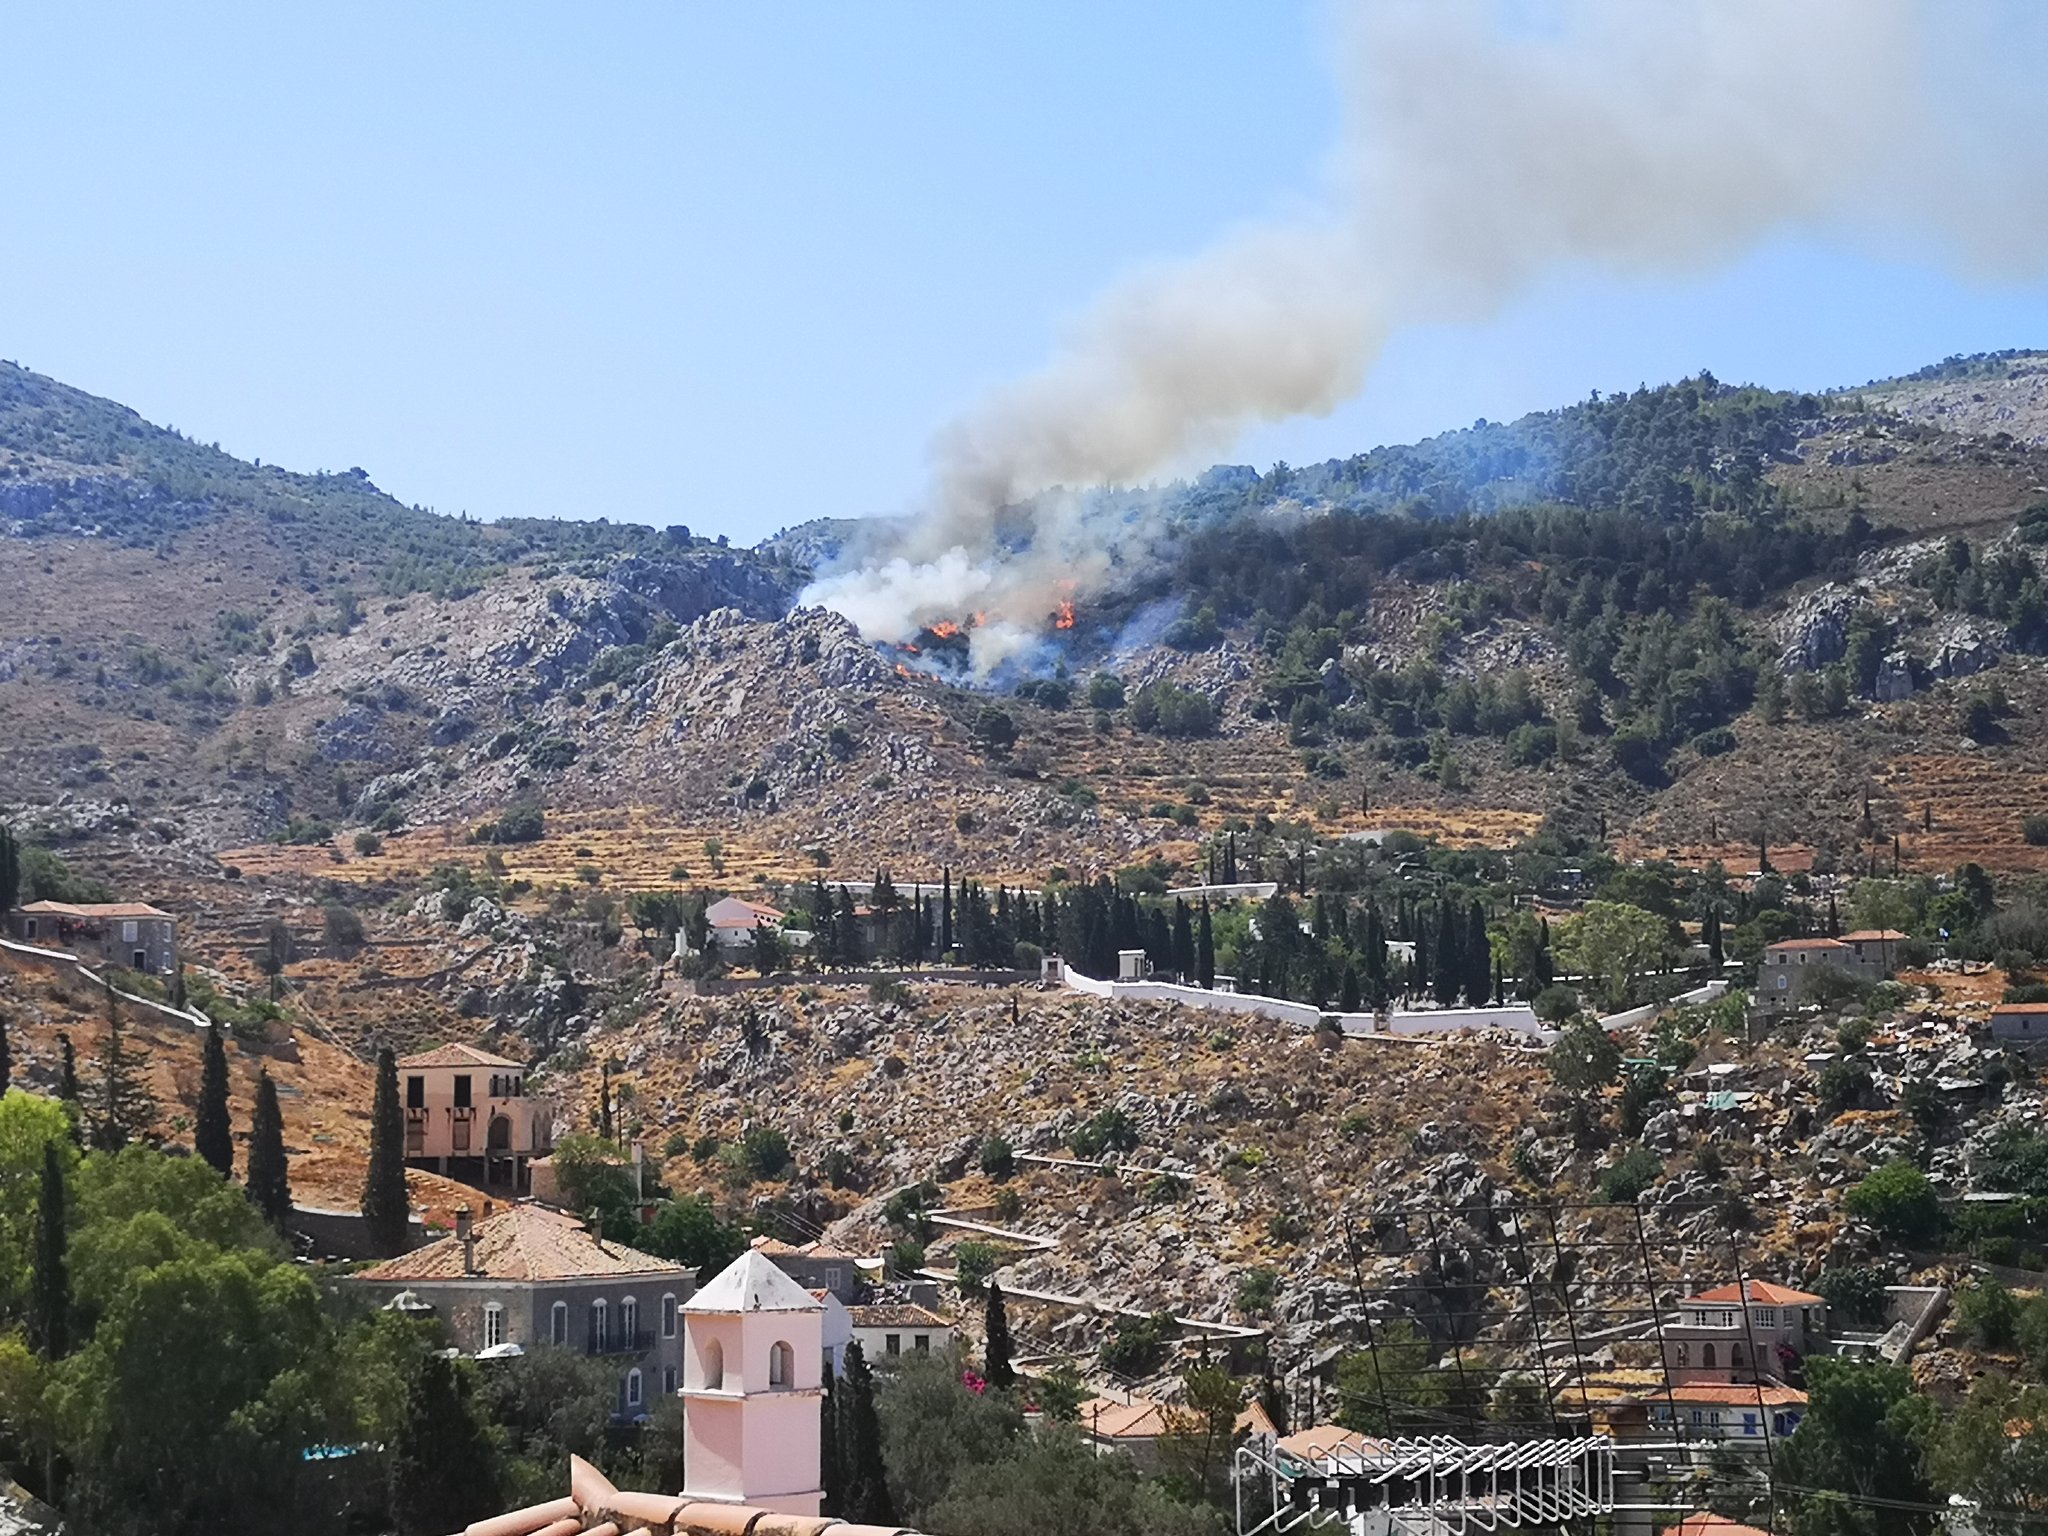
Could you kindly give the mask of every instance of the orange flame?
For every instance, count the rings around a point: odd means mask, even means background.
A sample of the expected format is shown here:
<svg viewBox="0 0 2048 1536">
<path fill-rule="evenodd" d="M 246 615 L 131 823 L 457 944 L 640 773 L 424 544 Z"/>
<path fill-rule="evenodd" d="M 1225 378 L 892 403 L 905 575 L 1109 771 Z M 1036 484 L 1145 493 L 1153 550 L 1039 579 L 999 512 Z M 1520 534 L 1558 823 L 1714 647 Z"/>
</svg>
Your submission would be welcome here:
<svg viewBox="0 0 2048 1536">
<path fill-rule="evenodd" d="M 1075 627 L 1076 621 L 1075 605 L 1071 599 L 1061 599 L 1054 625 L 1057 630 L 1069 630 Z"/>
<path fill-rule="evenodd" d="M 896 673 L 903 678 L 910 679 L 915 676 L 914 671 L 900 662 L 894 665 Z"/>
<path fill-rule="evenodd" d="M 947 639 L 959 636 L 962 632 L 961 626 L 952 620 L 940 620 L 927 626 L 931 634 L 942 639 Z"/>
<path fill-rule="evenodd" d="M 912 642 L 904 642 L 897 649 L 910 654 L 921 654 L 921 647 Z"/>
</svg>

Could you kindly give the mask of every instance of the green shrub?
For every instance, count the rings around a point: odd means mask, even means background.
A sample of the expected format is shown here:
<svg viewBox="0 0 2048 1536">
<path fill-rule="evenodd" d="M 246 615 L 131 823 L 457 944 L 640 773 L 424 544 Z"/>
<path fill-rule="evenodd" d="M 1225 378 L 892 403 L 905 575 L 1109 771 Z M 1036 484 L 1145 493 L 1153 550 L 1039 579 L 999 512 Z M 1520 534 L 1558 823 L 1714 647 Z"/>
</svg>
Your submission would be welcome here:
<svg viewBox="0 0 2048 1536">
<path fill-rule="evenodd" d="M 1934 1189 L 1920 1169 L 1908 1161 L 1896 1160 L 1875 1171 L 1846 1193 L 1843 1204 L 1850 1213 L 1870 1222 L 1882 1235 L 1901 1243 L 1916 1246 L 1929 1246 L 1939 1239 L 1944 1227 L 1944 1218 Z"/>
<path fill-rule="evenodd" d="M 955 1272 L 960 1290 L 964 1293 L 978 1293 L 985 1288 L 989 1278 L 999 1265 L 1000 1255 L 994 1245 L 981 1241 L 969 1240 L 957 1244 L 953 1250 Z"/>
<path fill-rule="evenodd" d="M 1600 1187 L 1603 1198 L 1611 1203 L 1620 1204 L 1633 1203 L 1661 1177 L 1664 1168 L 1656 1155 L 1645 1148 L 1637 1147 L 1625 1153 L 1601 1174 Z"/>
<path fill-rule="evenodd" d="M 753 1125 L 744 1132 L 741 1143 L 742 1165 L 756 1179 L 774 1179 L 790 1166 L 791 1155 L 787 1136 L 777 1128 Z"/>
<path fill-rule="evenodd" d="M 982 1142 L 979 1153 L 979 1161 L 982 1171 L 992 1178 L 1005 1179 L 1011 1175 L 1015 1166 L 1014 1150 L 1009 1142 L 1001 1136 L 991 1136 Z"/>
</svg>

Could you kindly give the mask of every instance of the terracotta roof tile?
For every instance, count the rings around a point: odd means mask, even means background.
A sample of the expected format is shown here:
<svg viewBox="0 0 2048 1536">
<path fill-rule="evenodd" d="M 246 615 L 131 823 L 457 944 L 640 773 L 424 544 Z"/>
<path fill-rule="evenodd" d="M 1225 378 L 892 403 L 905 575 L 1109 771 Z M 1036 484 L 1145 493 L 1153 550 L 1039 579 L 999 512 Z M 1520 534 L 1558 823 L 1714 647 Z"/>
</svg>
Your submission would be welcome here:
<svg viewBox="0 0 2048 1536">
<path fill-rule="evenodd" d="M 399 1059 L 397 1065 L 402 1068 L 424 1068 L 478 1066 L 524 1070 L 524 1064 L 464 1043 L 452 1042 Z"/>
<path fill-rule="evenodd" d="M 90 919 L 139 918 L 172 919 L 174 915 L 146 903 L 130 902 L 79 904 L 43 900 L 30 903 L 20 908 L 22 912 L 36 914 L 49 914 Z"/>
<path fill-rule="evenodd" d="M 1804 938 L 1780 941 L 1766 946 L 1766 951 L 1797 950 L 1818 950 L 1839 949 L 1847 947 L 1841 940 L 1829 938 Z"/>
<path fill-rule="evenodd" d="M 637 1275 L 662 1275 L 683 1279 L 695 1276 L 691 1268 L 612 1242 L 600 1243 L 577 1218 L 534 1204 L 520 1204 L 478 1222 L 475 1227 L 476 1269 L 465 1269 L 464 1243 L 452 1234 L 358 1274 L 357 1280 L 414 1284 L 482 1278 L 510 1282 L 535 1282 Z"/>
<path fill-rule="evenodd" d="M 1907 939 L 1907 935 L 1901 931 L 1885 929 L 1855 930 L 1842 935 L 1843 942 L 1851 943 L 1860 942 L 1901 942 Z"/>
<path fill-rule="evenodd" d="M 1085 1434 L 1101 1439 L 1140 1439 L 1156 1437 L 1166 1432 L 1163 1404 L 1144 1398 L 1133 1398 L 1128 1402 L 1097 1396 L 1086 1401 L 1080 1406 L 1078 1424 Z"/>
<path fill-rule="evenodd" d="M 1646 1395 L 1653 1401 L 1668 1397 L 1674 1404 L 1700 1404 L 1742 1407 L 1755 1407 L 1760 1403 L 1766 1407 L 1805 1406 L 1809 1398 L 1805 1392 L 1781 1385 L 1736 1383 L 1682 1383 L 1671 1388 L 1669 1393 L 1657 1392 Z"/>
<path fill-rule="evenodd" d="M 1824 1297 L 1760 1280 L 1752 1279 L 1744 1283 L 1748 1301 L 1755 1304 L 1783 1306 L 1807 1306 L 1824 1304 Z M 1743 1294 L 1736 1285 L 1730 1284 L 1686 1298 L 1685 1302 L 1732 1304 L 1743 1300 Z"/>
<path fill-rule="evenodd" d="M 889 1304 L 854 1305 L 847 1309 L 855 1328 L 923 1328 L 950 1328 L 954 1326 L 951 1320 L 921 1305 L 906 1303 Z"/>
</svg>

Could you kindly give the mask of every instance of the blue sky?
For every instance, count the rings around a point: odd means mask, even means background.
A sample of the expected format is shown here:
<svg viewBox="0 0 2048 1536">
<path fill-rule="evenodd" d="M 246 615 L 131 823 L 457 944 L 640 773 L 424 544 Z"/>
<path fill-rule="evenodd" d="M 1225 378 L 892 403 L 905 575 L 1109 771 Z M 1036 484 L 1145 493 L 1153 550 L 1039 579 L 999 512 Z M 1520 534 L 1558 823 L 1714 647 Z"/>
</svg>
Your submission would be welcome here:
<svg viewBox="0 0 2048 1536">
<path fill-rule="evenodd" d="M 1131 264 L 1199 249 L 1225 227 L 1285 210 L 1313 191 L 1338 128 L 1326 13 L 1319 3 L 914 4 L 867 0 L 858 5 L 205 7 L 196 14 L 87 4 L 16 9 L 8 18 L 8 130 L 0 140 L 0 353 L 241 454 L 304 469 L 361 466 L 393 494 L 450 512 L 678 521 L 745 542 L 810 516 L 902 511 L 919 495 L 930 434 L 990 386 L 1041 363 L 1070 319 Z M 1705 278 L 1631 282 L 1561 272 L 1486 325 L 1398 331 L 1362 395 L 1329 417 L 1258 430 L 1229 459 L 1304 462 L 1707 368 L 1726 378 L 1816 388 L 1901 371 L 1955 352 L 2048 343 L 2048 284 L 1972 285 L 1928 266 L 1785 239 Z"/>
</svg>

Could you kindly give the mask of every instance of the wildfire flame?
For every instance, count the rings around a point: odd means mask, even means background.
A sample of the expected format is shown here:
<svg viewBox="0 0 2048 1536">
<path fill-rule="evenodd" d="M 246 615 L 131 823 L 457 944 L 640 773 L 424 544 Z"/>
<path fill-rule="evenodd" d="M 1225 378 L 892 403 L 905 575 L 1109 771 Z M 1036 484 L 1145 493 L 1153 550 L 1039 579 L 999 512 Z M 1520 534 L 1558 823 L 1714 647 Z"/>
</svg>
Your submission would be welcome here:
<svg viewBox="0 0 2048 1536">
<path fill-rule="evenodd" d="M 1070 630 L 1076 626 L 1076 611 L 1074 601 L 1062 598 L 1060 602 L 1053 626 L 1059 630 Z"/>
<path fill-rule="evenodd" d="M 914 671 L 904 664 L 899 662 L 895 666 L 895 670 L 898 675 L 904 678 L 909 679 L 915 676 Z"/>
<path fill-rule="evenodd" d="M 927 626 L 930 633 L 939 638 L 946 639 L 957 637 L 963 633 L 962 626 L 952 620 L 939 620 Z"/>
</svg>

